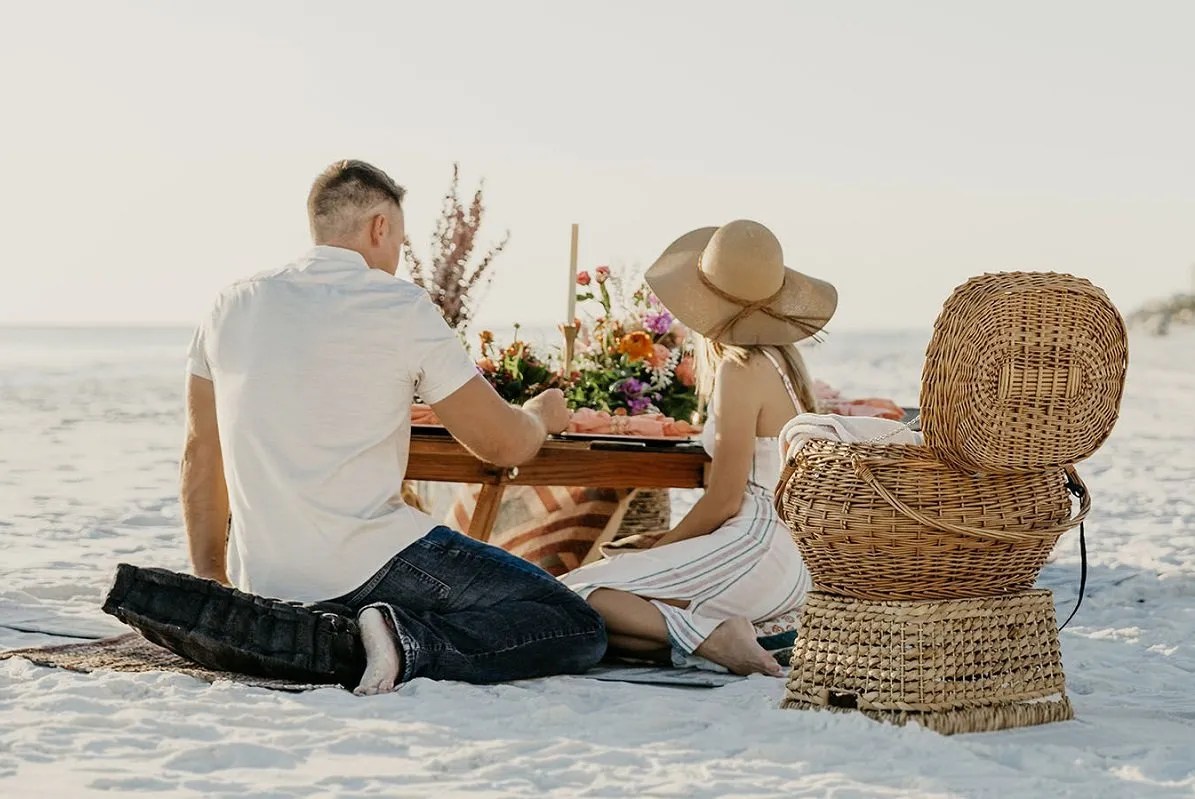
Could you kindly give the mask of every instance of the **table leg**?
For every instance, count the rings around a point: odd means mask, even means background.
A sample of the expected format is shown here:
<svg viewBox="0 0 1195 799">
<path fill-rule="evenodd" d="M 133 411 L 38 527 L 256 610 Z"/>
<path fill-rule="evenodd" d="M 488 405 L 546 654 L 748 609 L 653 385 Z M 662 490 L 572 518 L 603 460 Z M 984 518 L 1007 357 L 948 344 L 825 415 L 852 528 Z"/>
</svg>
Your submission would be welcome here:
<svg viewBox="0 0 1195 799">
<path fill-rule="evenodd" d="M 505 487 L 500 484 L 483 484 L 477 500 L 473 514 L 470 521 L 468 535 L 483 542 L 489 541 L 501 502 Z"/>
<path fill-rule="evenodd" d="M 629 508 L 631 502 L 639 492 L 639 489 L 633 489 L 625 493 L 602 531 L 592 545 L 581 563 L 582 567 L 602 558 L 601 547 L 605 542 L 613 541 Z"/>
</svg>

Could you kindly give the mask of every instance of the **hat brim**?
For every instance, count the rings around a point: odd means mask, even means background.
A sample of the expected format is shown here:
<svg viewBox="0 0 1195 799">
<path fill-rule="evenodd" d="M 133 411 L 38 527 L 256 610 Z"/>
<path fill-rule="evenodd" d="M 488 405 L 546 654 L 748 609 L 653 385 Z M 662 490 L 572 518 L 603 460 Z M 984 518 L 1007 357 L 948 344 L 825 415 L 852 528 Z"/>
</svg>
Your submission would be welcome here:
<svg viewBox="0 0 1195 799">
<path fill-rule="evenodd" d="M 654 294 L 675 317 L 690 329 L 707 337 L 740 310 L 739 306 L 718 296 L 703 284 L 698 273 L 700 256 L 718 228 L 706 227 L 689 232 L 674 241 L 646 272 L 645 279 Z M 744 346 L 790 344 L 807 338 L 821 330 L 832 317 L 837 307 L 837 291 L 832 284 L 786 267 L 783 286 L 771 308 L 781 314 L 802 318 L 812 325 L 811 329 L 776 318 L 762 312 L 754 312 L 717 336 L 717 340 L 725 344 Z"/>
</svg>

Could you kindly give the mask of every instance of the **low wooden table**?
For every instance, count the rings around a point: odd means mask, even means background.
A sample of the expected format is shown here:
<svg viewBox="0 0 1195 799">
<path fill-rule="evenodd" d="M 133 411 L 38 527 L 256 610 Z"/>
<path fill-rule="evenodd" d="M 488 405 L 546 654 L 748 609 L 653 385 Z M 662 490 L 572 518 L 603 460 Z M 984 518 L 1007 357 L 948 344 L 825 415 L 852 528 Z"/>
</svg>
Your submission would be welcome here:
<svg viewBox="0 0 1195 799">
<path fill-rule="evenodd" d="M 606 488 L 699 488 L 706 486 L 709 461 L 707 454 L 696 442 L 661 446 L 644 446 L 633 441 L 588 441 L 549 439 L 535 458 L 520 466 L 507 469 L 482 462 L 447 434 L 416 432 L 412 435 L 406 478 L 411 480 L 483 485 L 467 533 L 472 537 L 488 542 L 506 486 L 580 486 Z"/>
</svg>

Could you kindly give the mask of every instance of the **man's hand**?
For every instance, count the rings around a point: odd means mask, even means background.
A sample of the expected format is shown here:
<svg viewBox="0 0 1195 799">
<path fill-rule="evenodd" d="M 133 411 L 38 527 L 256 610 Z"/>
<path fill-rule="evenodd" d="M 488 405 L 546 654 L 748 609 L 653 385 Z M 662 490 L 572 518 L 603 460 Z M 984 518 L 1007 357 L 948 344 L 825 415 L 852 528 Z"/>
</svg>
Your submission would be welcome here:
<svg viewBox="0 0 1195 799">
<path fill-rule="evenodd" d="M 226 573 L 198 573 L 198 569 L 195 576 L 198 578 L 212 580 L 226 587 L 232 587 L 231 581 Z"/>
<path fill-rule="evenodd" d="M 523 409 L 539 417 L 549 434 L 557 434 L 566 430 L 570 420 L 570 414 L 562 391 L 558 389 L 548 389 L 525 403 Z"/>
<path fill-rule="evenodd" d="M 229 578 L 224 564 L 219 564 L 209 561 L 205 563 L 193 563 L 193 569 L 195 576 L 204 579 L 212 580 L 227 587 L 232 587 L 232 582 Z"/>
<path fill-rule="evenodd" d="M 534 399 L 522 408 L 512 406 L 500 397 L 482 376 L 478 375 L 432 407 L 437 416 L 452 435 L 478 458 L 494 465 L 507 467 L 520 465 L 535 456 L 549 432 L 563 430 L 567 423 L 567 413 L 561 391 L 550 391 Z"/>
</svg>

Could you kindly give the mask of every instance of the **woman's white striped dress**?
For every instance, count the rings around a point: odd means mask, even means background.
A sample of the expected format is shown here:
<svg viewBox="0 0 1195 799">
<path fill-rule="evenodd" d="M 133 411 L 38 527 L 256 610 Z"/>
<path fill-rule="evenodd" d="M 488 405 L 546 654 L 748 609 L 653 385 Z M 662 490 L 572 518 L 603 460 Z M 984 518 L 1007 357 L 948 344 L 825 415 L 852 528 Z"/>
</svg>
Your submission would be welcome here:
<svg viewBox="0 0 1195 799">
<path fill-rule="evenodd" d="M 584 598 L 598 588 L 619 589 L 650 600 L 688 601 L 685 610 L 660 601 L 652 601 L 665 618 L 672 647 L 687 655 L 692 654 L 723 620 L 741 616 L 758 623 L 792 611 L 801 605 L 812 581 L 788 530 L 773 508 L 772 497 L 781 469 L 778 438 L 757 438 L 747 489 L 738 513 L 710 534 L 643 551 L 628 551 L 576 569 L 559 578 Z M 702 433 L 702 443 L 712 457 L 715 437 L 713 421 L 708 421 Z M 794 392 L 786 377 L 785 382 L 795 407 L 800 408 Z"/>
</svg>

